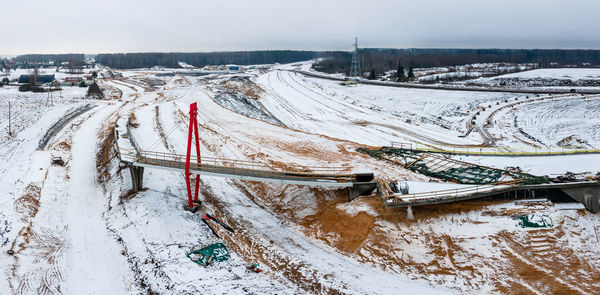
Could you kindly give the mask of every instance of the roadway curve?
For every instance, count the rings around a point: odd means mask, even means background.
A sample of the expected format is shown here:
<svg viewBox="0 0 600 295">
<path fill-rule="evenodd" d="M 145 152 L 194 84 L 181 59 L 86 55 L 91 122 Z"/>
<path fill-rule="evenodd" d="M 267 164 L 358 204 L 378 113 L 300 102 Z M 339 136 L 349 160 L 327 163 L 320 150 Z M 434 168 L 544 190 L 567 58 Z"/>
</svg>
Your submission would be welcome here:
<svg viewBox="0 0 600 295">
<path fill-rule="evenodd" d="M 544 89 L 522 88 L 511 88 L 489 87 L 471 87 L 451 85 L 431 85 L 408 83 L 397 82 L 379 81 L 359 79 L 357 83 L 372 85 L 393 87 L 426 89 L 443 90 L 468 91 L 489 92 L 523 93 L 536 94 L 563 94 L 570 93 L 570 88 L 560 89 Z M 307 76 L 338 81 L 346 81 L 348 78 L 337 77 L 319 73 L 297 70 L 291 70 L 294 72 L 302 74 Z M 578 89 L 577 93 L 590 94 L 600 94 L 600 90 L 596 89 Z"/>
</svg>

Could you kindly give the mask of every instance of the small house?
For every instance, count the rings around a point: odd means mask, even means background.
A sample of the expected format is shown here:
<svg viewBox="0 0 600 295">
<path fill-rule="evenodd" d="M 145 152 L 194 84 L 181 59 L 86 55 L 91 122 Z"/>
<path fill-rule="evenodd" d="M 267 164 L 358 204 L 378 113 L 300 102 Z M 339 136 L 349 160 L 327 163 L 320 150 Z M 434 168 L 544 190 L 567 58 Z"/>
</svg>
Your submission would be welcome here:
<svg viewBox="0 0 600 295">
<path fill-rule="evenodd" d="M 43 84 L 49 83 L 54 81 L 55 79 L 55 75 L 53 74 L 51 75 L 38 75 L 37 80 L 38 83 Z M 33 75 L 21 75 L 19 78 L 18 83 L 21 84 L 29 84 L 30 79 L 33 79 Z"/>
</svg>

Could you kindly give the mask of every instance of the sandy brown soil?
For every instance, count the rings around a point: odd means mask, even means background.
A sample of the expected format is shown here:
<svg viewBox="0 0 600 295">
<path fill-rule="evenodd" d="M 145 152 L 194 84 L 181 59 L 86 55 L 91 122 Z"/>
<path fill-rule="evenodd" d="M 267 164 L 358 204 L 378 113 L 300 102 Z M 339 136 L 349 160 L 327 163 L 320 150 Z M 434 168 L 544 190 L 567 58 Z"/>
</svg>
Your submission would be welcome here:
<svg viewBox="0 0 600 295">
<path fill-rule="evenodd" d="M 260 86 L 248 82 L 244 82 L 241 80 L 236 80 L 234 81 L 228 80 L 220 83 L 220 86 L 224 88 L 234 90 L 244 95 L 252 98 L 257 99 L 265 92 Z"/>
<path fill-rule="evenodd" d="M 352 214 L 342 208 L 347 204 L 344 191 L 333 192 L 319 189 L 308 189 L 318 207 L 314 214 L 299 216 L 295 213 L 304 203 L 303 197 L 290 198 L 289 194 L 299 194 L 284 188 L 261 184 L 246 185 L 248 196 L 283 218 L 301 226 L 306 235 L 323 241 L 338 250 L 363 262 L 388 270 L 428 280 L 433 283 L 463 289 L 488 290 L 508 294 L 527 294 L 538 292 L 542 294 L 595 294 L 600 292 L 600 271 L 593 268 L 585 258 L 570 250 L 568 244 L 557 242 L 557 238 L 574 232 L 565 233 L 560 225 L 550 230 L 524 231 L 517 236 L 505 230 L 485 236 L 497 245 L 497 250 L 492 256 L 479 254 L 477 249 L 465 247 L 469 240 L 483 238 L 474 234 L 470 236 L 455 236 L 439 232 L 425 230 L 416 224 L 439 223 L 439 219 L 449 215 L 460 216 L 470 212 L 486 212 L 486 207 L 503 201 L 472 201 L 454 204 L 413 208 L 414 221 L 408 220 L 406 209 L 385 208 L 377 197 L 363 197 L 352 202 L 354 206 L 365 207 L 370 209 Z M 511 215 L 535 212 L 524 207 L 522 210 L 508 210 L 486 214 Z M 422 247 L 423 257 L 416 257 L 406 254 L 403 248 Z M 469 223 L 476 227 L 483 222 L 471 218 L 448 220 L 459 224 Z M 479 270 L 482 265 L 491 268 L 495 275 Z M 532 239 L 540 245 L 532 245 Z M 291 201 L 282 203 L 284 199 Z M 546 251 L 549 246 L 552 250 Z"/>
</svg>

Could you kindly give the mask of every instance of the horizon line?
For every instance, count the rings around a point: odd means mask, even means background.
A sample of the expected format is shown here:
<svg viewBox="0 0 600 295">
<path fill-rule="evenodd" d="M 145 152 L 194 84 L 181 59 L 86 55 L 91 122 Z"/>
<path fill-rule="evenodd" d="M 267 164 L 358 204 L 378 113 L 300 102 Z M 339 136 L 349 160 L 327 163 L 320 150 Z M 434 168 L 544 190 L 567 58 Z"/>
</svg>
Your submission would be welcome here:
<svg viewBox="0 0 600 295">
<path fill-rule="evenodd" d="M 30 53 L 8 54 L 0 53 L 0 57 L 15 57 L 27 55 L 55 55 L 78 54 L 89 55 L 112 54 L 132 54 L 155 53 L 162 53 L 166 54 L 181 53 L 185 54 L 196 53 L 221 53 L 244 52 L 273 51 L 293 51 L 316 52 L 352 52 L 352 49 L 347 50 L 331 49 L 321 49 L 317 50 L 311 49 L 250 49 L 248 50 L 223 50 L 201 51 L 151 51 L 107 52 L 99 52 L 95 53 L 85 52 L 73 52 L 51 53 Z M 359 49 L 397 50 L 468 50 L 554 50 L 575 51 L 579 50 L 592 51 L 600 51 L 600 48 L 520 48 L 486 47 L 359 47 Z"/>
</svg>

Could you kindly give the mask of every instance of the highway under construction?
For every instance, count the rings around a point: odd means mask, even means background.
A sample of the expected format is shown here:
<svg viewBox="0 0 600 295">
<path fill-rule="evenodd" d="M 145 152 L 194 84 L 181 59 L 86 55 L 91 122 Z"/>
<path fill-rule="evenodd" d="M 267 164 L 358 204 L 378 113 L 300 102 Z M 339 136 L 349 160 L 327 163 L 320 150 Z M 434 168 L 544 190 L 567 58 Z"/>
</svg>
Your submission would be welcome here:
<svg viewBox="0 0 600 295">
<path fill-rule="evenodd" d="M 154 292 L 158 293 L 391 294 L 418 280 L 460 291 L 477 290 L 511 294 L 534 290 L 541 294 L 565 290 L 575 294 L 597 294 L 599 221 L 598 205 L 597 158 L 596 121 L 599 99 L 586 95 L 544 96 L 414 89 L 359 84 L 345 87 L 337 81 L 306 77 L 291 70 L 309 66 L 301 64 L 251 70 L 246 73 L 193 77 L 156 75 L 179 70 L 128 70 L 119 78 L 98 79 L 99 87 L 110 90 L 108 101 L 84 100 L 66 101 L 54 106 L 34 106 L 40 94 L 19 98 L 25 102 L 12 104 L 21 113 L 30 108 L 35 110 L 26 125 L 15 129 L 16 136 L 0 143 L 2 205 L 0 239 L 7 254 L 0 256 L 7 269 L 5 292 L 35 294 L 50 290 L 81 293 L 91 288 L 109 294 Z M 211 246 L 214 253 L 229 253 L 213 258 L 213 263 L 196 258 Z M 540 229 L 520 227 L 523 218 L 534 225 L 540 217 L 545 221 Z M 469 122 L 489 132 L 490 144 L 476 127 L 467 135 Z M 83 89 L 73 88 L 69 98 L 84 93 Z M 519 128 L 539 141 L 524 137 Z M 262 272 L 249 268 L 258 263 Z M 3 88 L 10 95 L 19 90 Z M 82 289 L 68 289 L 82 282 Z"/>
<path fill-rule="evenodd" d="M 522 172 L 489 167 L 456 160 L 447 156 L 445 151 L 418 149 L 391 146 L 374 149 L 359 148 L 359 151 L 375 158 L 387 161 L 420 174 L 455 183 L 468 185 L 460 188 L 414 193 L 397 190 L 398 180 L 387 181 L 375 178 L 373 172 L 361 173 L 350 173 L 351 167 L 319 167 L 288 165 L 288 169 L 280 169 L 260 162 L 206 157 L 201 157 L 198 138 L 197 104 L 190 104 L 188 146 L 186 155 L 141 150 L 131 133 L 131 118 L 121 119 L 115 129 L 116 144 L 120 161 L 130 168 L 133 190 L 138 191 L 143 188 L 144 167 L 185 172 L 188 191 L 188 203 L 186 208 L 192 208 L 198 200 L 198 176 L 194 186 L 190 177 L 194 175 L 205 175 L 252 181 L 337 188 L 346 188 L 348 192 L 348 201 L 362 195 L 370 195 L 375 190 L 387 207 L 405 207 L 456 202 L 472 199 L 506 195 L 510 193 L 525 192 L 525 197 L 534 197 L 536 193 L 560 190 L 575 200 L 585 205 L 587 209 L 593 212 L 600 212 L 600 183 L 596 180 L 567 183 L 551 183 L 547 176 L 537 176 Z M 196 157 L 192 157 L 192 147 L 196 148 Z M 127 141 L 119 141 L 120 136 Z"/>
<path fill-rule="evenodd" d="M 376 186 L 373 177 L 373 173 L 349 173 L 350 167 L 318 167 L 291 165 L 289 169 L 278 169 L 260 162 L 228 159 L 200 157 L 200 145 L 198 137 L 197 104 L 195 103 L 190 106 L 189 118 L 190 118 L 188 143 L 186 155 L 181 155 L 148 151 L 141 150 L 130 132 L 131 124 L 130 117 L 126 121 L 120 120 L 123 133 L 119 133 L 120 128 L 115 128 L 115 135 L 118 153 L 121 162 L 130 168 L 133 190 L 138 191 L 142 189 L 144 168 L 153 168 L 180 171 L 185 173 L 188 192 L 188 202 L 187 207 L 193 207 L 198 200 L 198 184 L 199 178 L 195 178 L 195 194 L 192 194 L 190 175 L 206 175 L 253 181 L 340 188 L 347 188 L 349 201 L 362 194 L 371 192 Z M 119 136 L 126 138 L 127 147 L 119 146 Z M 192 145 L 196 150 L 196 157 L 192 158 Z"/>
</svg>

